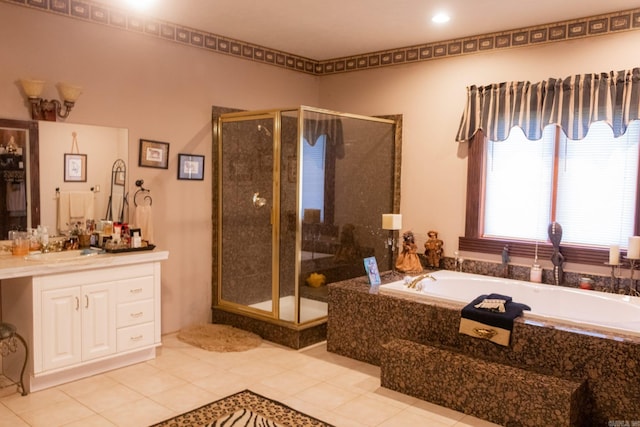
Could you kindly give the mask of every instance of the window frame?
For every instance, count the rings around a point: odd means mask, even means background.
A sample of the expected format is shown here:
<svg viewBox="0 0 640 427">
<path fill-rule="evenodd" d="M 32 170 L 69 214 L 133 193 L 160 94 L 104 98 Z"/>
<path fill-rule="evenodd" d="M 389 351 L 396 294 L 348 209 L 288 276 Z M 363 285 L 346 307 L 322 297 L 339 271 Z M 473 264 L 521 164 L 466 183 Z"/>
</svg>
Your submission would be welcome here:
<svg viewBox="0 0 640 427">
<path fill-rule="evenodd" d="M 459 237 L 458 248 L 462 251 L 474 252 L 488 254 L 501 254 L 505 245 L 509 245 L 509 251 L 512 256 L 531 258 L 535 258 L 536 242 L 511 239 L 488 238 L 482 236 L 484 217 L 483 201 L 485 189 L 486 155 L 485 146 L 488 140 L 480 129 L 468 143 L 467 170 L 467 186 L 464 236 Z M 560 250 L 567 262 L 572 263 L 603 266 L 608 263 L 609 249 L 607 248 L 578 245 L 560 244 Z M 640 235 L 640 171 L 636 179 L 636 214 L 634 224 L 634 235 Z M 550 259 L 553 252 L 553 247 L 549 241 L 537 243 L 539 259 Z M 621 255 L 625 256 L 627 251 L 623 250 Z M 556 134 L 560 131 L 558 127 Z"/>
</svg>

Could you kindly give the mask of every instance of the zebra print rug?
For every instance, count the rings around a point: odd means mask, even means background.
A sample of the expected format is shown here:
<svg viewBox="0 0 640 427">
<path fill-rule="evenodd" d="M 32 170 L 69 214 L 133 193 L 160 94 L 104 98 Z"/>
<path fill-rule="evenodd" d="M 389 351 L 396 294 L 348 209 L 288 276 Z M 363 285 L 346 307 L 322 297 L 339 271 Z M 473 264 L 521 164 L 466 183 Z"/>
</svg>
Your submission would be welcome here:
<svg viewBox="0 0 640 427">
<path fill-rule="evenodd" d="M 255 393 L 249 390 L 245 390 L 196 409 L 156 424 L 150 427 L 192 427 L 196 426 L 209 427 L 216 427 L 220 426 L 229 427 L 255 426 L 274 427 L 296 426 L 323 427 L 335 427 L 327 423 L 297 411 L 283 404 Z"/>
</svg>

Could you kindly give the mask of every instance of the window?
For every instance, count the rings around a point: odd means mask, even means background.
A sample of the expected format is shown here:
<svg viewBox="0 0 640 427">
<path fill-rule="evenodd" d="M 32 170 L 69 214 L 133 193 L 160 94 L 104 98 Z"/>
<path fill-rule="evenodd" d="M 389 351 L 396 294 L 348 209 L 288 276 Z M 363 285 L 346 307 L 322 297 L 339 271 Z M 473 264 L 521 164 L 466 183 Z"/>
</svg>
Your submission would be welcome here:
<svg viewBox="0 0 640 427">
<path fill-rule="evenodd" d="M 481 133 L 470 143 L 466 233 L 460 244 L 460 249 L 484 252 L 481 248 L 489 240 L 493 240 L 497 246 L 488 251 L 493 252 L 507 242 L 522 242 L 519 255 L 530 256 L 530 248 L 536 242 L 547 242 L 547 226 L 556 220 L 563 228 L 562 246 L 573 246 L 571 257 L 567 256 L 572 262 L 599 263 L 606 261 L 605 247 L 615 244 L 626 249 L 629 236 L 636 234 L 637 195 L 640 130 L 640 121 L 633 121 L 622 136 L 615 139 L 610 126 L 603 122 L 593 123 L 586 137 L 580 140 L 569 140 L 557 126 L 546 126 L 539 141 L 528 140 L 519 127 L 513 127 L 505 141 L 485 141 Z M 484 241 L 481 246 L 474 239 Z"/>
<path fill-rule="evenodd" d="M 325 192 L 325 173 L 326 143 L 327 136 L 323 134 L 318 137 L 313 146 L 305 139 L 303 144 L 302 181 L 302 185 L 304 189 L 302 196 L 302 203 L 303 209 L 318 209 L 320 212 L 320 222 L 324 222 L 325 211 L 324 213 L 325 202 L 324 198 Z"/>
</svg>

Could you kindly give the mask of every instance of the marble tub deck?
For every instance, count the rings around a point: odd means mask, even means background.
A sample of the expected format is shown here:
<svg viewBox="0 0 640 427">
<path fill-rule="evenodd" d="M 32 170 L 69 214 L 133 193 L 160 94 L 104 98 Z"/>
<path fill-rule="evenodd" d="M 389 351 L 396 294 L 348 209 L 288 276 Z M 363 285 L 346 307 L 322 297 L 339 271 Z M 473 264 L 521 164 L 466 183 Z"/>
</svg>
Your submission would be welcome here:
<svg viewBox="0 0 640 427">
<path fill-rule="evenodd" d="M 377 294 L 377 289 L 369 286 L 366 276 L 329 285 L 329 311 L 327 327 L 327 350 L 332 352 L 380 366 L 383 357 L 384 345 L 396 339 L 408 340 L 414 343 L 448 349 L 476 359 L 576 382 L 587 381 L 586 400 L 580 409 L 585 420 L 589 420 L 589 425 L 608 426 L 612 423 L 640 423 L 640 338 L 628 336 L 612 336 L 610 332 L 573 328 L 551 323 L 532 323 L 519 318 L 515 322 L 510 346 L 506 347 L 458 333 L 462 305 L 419 302 L 400 297 Z M 399 279 L 388 274 L 383 277 L 383 283 Z"/>
</svg>

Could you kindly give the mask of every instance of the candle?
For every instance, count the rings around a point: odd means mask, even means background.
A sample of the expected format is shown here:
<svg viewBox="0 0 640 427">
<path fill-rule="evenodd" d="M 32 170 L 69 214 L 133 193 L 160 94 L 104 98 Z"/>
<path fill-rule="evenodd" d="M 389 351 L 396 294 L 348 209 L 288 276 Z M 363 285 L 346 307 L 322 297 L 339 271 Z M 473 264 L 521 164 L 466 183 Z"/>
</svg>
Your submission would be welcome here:
<svg viewBox="0 0 640 427">
<path fill-rule="evenodd" d="M 402 214 L 382 214 L 382 229 L 389 230 L 400 230 L 402 227 Z"/>
<path fill-rule="evenodd" d="M 618 265 L 619 263 L 619 245 L 611 245 L 609 251 L 609 264 L 612 265 Z"/>
<path fill-rule="evenodd" d="M 631 236 L 633 237 L 629 237 L 629 242 L 627 254 L 627 258 L 632 259 L 640 259 L 640 236 Z"/>
</svg>

